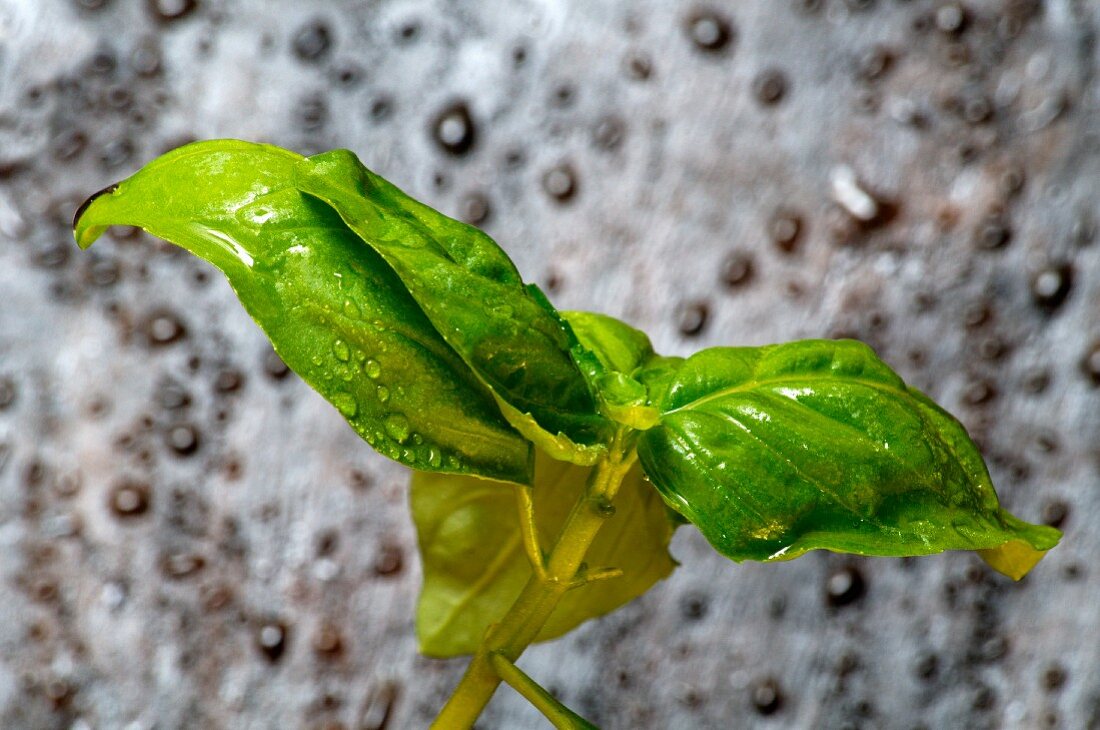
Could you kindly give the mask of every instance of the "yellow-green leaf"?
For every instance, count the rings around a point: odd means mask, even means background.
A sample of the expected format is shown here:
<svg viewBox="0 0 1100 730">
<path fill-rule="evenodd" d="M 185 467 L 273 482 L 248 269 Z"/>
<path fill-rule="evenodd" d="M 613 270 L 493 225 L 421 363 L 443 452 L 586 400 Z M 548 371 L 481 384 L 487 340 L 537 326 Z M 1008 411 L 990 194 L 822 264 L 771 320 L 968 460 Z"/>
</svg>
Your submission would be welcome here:
<svg viewBox="0 0 1100 730">
<path fill-rule="evenodd" d="M 424 583 L 417 611 L 417 631 L 422 652 L 434 656 L 451 656 L 474 652 L 489 625 L 499 620 L 515 600 L 532 573 L 519 527 L 515 485 L 451 475 L 415 473 L 412 479 L 411 502 L 423 565 Z M 590 569 L 619 568 L 625 575 L 593 582 L 567 593 L 538 637 L 541 641 L 558 637 L 588 619 L 607 613 L 647 591 L 654 583 L 668 575 L 676 564 L 667 550 L 674 529 L 659 494 L 644 479 L 637 466 L 626 476 L 615 502 L 616 510 L 597 536 L 586 559 Z M 533 498 L 543 548 L 549 550 L 569 511 L 584 490 L 589 469 L 551 459 L 540 453 L 536 459 Z"/>
</svg>

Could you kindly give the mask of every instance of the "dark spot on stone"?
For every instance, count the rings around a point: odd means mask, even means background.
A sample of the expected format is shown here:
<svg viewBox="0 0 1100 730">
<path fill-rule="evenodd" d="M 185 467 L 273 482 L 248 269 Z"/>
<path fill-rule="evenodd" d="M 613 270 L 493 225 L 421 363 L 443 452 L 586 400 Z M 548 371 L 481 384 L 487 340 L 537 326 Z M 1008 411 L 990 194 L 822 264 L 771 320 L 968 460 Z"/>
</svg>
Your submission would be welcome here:
<svg viewBox="0 0 1100 730">
<path fill-rule="evenodd" d="M 720 272 L 720 278 L 725 285 L 732 289 L 740 288 L 752 280 L 754 272 L 754 264 L 752 255 L 744 251 L 732 251 L 723 261 Z"/>
<path fill-rule="evenodd" d="M 985 360 L 990 361 L 999 361 L 1008 353 L 1010 348 L 1008 343 L 1004 339 L 999 336 L 994 334 L 980 339 L 977 345 L 977 350 L 980 357 Z"/>
<path fill-rule="evenodd" d="M 132 481 L 124 481 L 115 486 L 109 495 L 109 506 L 117 516 L 126 518 L 139 516 L 148 511 L 151 491 L 147 483 Z"/>
<path fill-rule="evenodd" d="M 121 274 L 120 266 L 115 259 L 102 256 L 92 255 L 89 259 L 84 278 L 87 283 L 97 287 L 108 287 L 117 283 Z"/>
<path fill-rule="evenodd" d="M 215 378 L 214 385 L 215 392 L 225 395 L 237 392 L 243 387 L 245 380 L 244 374 L 238 369 L 231 367 L 226 367 L 219 370 Z"/>
<path fill-rule="evenodd" d="M 759 103 L 766 106 L 772 106 L 778 104 L 785 96 L 789 86 L 788 77 L 779 69 L 766 69 L 755 77 L 752 84 L 753 93 Z"/>
<path fill-rule="evenodd" d="M 709 307 L 705 301 L 693 301 L 682 304 L 678 310 L 678 329 L 683 336 L 697 336 L 705 329 L 709 316 Z"/>
<path fill-rule="evenodd" d="M 375 558 L 374 567 L 375 574 L 379 576 L 392 576 L 400 573 L 403 567 L 403 551 L 399 545 L 392 543 L 383 543 L 379 548 Z"/>
<path fill-rule="evenodd" d="M 491 207 L 489 199 L 487 195 L 481 192 L 471 192 L 463 197 L 460 203 L 460 218 L 465 222 L 477 226 L 483 224 L 489 219 L 491 212 Z"/>
<path fill-rule="evenodd" d="M 542 188 L 549 196 L 560 203 L 568 202 L 575 197 L 578 185 L 576 172 L 570 163 L 561 163 L 547 170 L 542 177 Z"/>
<path fill-rule="evenodd" d="M 1100 340 L 1095 340 L 1081 360 L 1080 367 L 1082 372 L 1089 380 L 1094 387 L 1100 387 Z"/>
<path fill-rule="evenodd" d="M 175 552 L 163 556 L 160 562 L 162 572 L 169 578 L 178 580 L 189 577 L 201 571 L 205 566 L 206 562 L 204 557 L 196 553 L 184 552 Z"/>
<path fill-rule="evenodd" d="M 1051 377 L 1049 372 L 1042 368 L 1032 368 L 1025 372 L 1022 380 L 1022 384 L 1025 391 L 1031 394 L 1036 395 L 1041 394 L 1047 390 L 1051 382 Z M 1097 366 L 1100 367 L 1100 354 L 1097 354 Z M 1097 384 L 1100 385 L 1100 374 L 1097 375 Z M 1098 348 L 1100 348 L 1100 343 L 1098 343 Z"/>
<path fill-rule="evenodd" d="M 280 381 L 285 379 L 290 372 L 289 368 L 285 363 L 273 349 L 267 348 L 262 357 L 262 366 L 265 374 L 271 379 L 275 381 Z"/>
<path fill-rule="evenodd" d="M 368 694 L 359 715 L 357 726 L 358 730 L 384 730 L 388 727 L 400 694 L 400 687 L 395 682 L 387 681 L 374 687 Z"/>
<path fill-rule="evenodd" d="M 332 658 L 342 653 L 344 645 L 344 641 L 341 633 L 337 627 L 331 623 L 325 622 L 320 625 L 315 632 L 312 639 L 312 647 L 317 654 L 323 658 Z"/>
<path fill-rule="evenodd" d="M 329 118 L 328 104 L 323 94 L 316 92 L 303 97 L 294 110 L 296 120 L 303 131 L 310 132 L 318 131 L 326 125 Z"/>
<path fill-rule="evenodd" d="M 734 38 L 734 29 L 730 21 L 724 15 L 713 9 L 707 8 L 697 10 L 689 15 L 685 21 L 684 28 L 691 42 L 699 49 L 708 53 L 719 53 L 725 51 L 730 45 Z"/>
<path fill-rule="evenodd" d="M 997 698 L 996 692 L 990 687 L 980 683 L 974 692 L 972 703 L 973 709 L 984 712 L 994 709 Z"/>
<path fill-rule="evenodd" d="M 131 53 L 130 60 L 130 67 L 137 75 L 147 78 L 154 77 L 161 73 L 163 66 L 163 60 L 161 50 L 152 39 L 147 39 L 138 44 Z"/>
<path fill-rule="evenodd" d="M 476 129 L 467 104 L 461 101 L 455 101 L 437 113 L 431 124 L 432 135 L 438 146 L 448 154 L 459 156 L 467 154 L 474 146 L 477 138 Z"/>
<path fill-rule="evenodd" d="M 758 714 L 765 716 L 773 715 L 781 709 L 783 700 L 781 688 L 776 679 L 769 677 L 754 681 L 750 688 L 750 696 L 753 707 Z"/>
<path fill-rule="evenodd" d="M 987 404 L 995 398 L 997 394 L 996 388 L 990 381 L 982 379 L 978 379 L 969 383 L 963 391 L 962 400 L 968 406 L 975 407 Z"/>
<path fill-rule="evenodd" d="M 332 35 L 328 24 L 321 20 L 314 19 L 299 27 L 294 33 L 291 45 L 294 55 L 302 61 L 314 63 L 319 61 L 329 53 L 332 45 Z"/>
<path fill-rule="evenodd" d="M 866 584 L 862 572 L 854 566 L 848 565 L 835 570 L 828 575 L 825 587 L 825 597 L 827 605 L 834 608 L 846 607 L 859 601 L 866 594 Z"/>
<path fill-rule="evenodd" d="M 552 92 L 551 102 L 555 107 L 563 109 L 573 106 L 576 94 L 575 90 L 570 84 L 561 84 Z"/>
<path fill-rule="evenodd" d="M 544 285 L 547 292 L 552 294 L 560 291 L 563 285 L 564 278 L 557 270 L 551 270 L 544 276 Z"/>
<path fill-rule="evenodd" d="M 707 597 L 701 593 L 695 592 L 691 592 L 681 597 L 680 604 L 680 611 L 683 618 L 689 621 L 698 621 L 704 619 L 708 611 L 709 605 Z"/>
<path fill-rule="evenodd" d="M 419 22 L 415 20 L 410 20 L 401 24 L 397 33 L 399 42 L 409 43 L 417 39 L 421 31 L 421 27 Z"/>
<path fill-rule="evenodd" d="M 623 62 L 628 76 L 635 80 L 642 81 L 648 80 L 653 75 L 653 64 L 651 59 L 647 53 L 636 52 L 628 55 Z"/>
<path fill-rule="evenodd" d="M 594 145 L 599 149 L 610 151 L 618 148 L 621 144 L 625 135 L 626 124 L 620 117 L 613 115 L 607 115 L 600 118 L 593 128 L 592 137 Z"/>
<path fill-rule="evenodd" d="M 392 98 L 384 94 L 376 97 L 371 101 L 368 112 L 372 120 L 376 122 L 380 122 L 385 120 L 392 114 L 393 106 Z"/>
<path fill-rule="evenodd" d="M 963 100 L 960 112 L 962 117 L 967 123 L 974 124 L 980 124 L 989 120 L 993 111 L 992 103 L 985 97 L 980 95 L 975 95 Z"/>
<path fill-rule="evenodd" d="M 369 474 L 359 469 L 351 469 L 348 475 L 349 479 L 349 484 L 355 491 L 366 491 L 372 484 L 372 480 Z"/>
<path fill-rule="evenodd" d="M 855 69 L 856 77 L 865 82 L 873 82 L 885 76 L 892 66 L 894 61 L 894 53 L 886 47 L 881 45 L 873 45 L 860 53 L 856 60 Z"/>
<path fill-rule="evenodd" d="M 77 158 L 86 148 L 88 140 L 86 134 L 81 130 L 72 128 L 59 133 L 52 141 L 50 146 L 54 159 L 60 162 L 67 162 Z"/>
<path fill-rule="evenodd" d="M 1011 231 L 1003 219 L 997 215 L 989 215 L 976 228 L 974 236 L 974 243 L 979 249 L 990 251 L 1002 248 L 1011 241 Z"/>
<path fill-rule="evenodd" d="M 1047 266 L 1032 274 L 1030 281 L 1030 289 L 1032 298 L 1036 305 L 1043 309 L 1051 312 L 1057 309 L 1064 303 L 1070 292 L 1073 281 L 1073 267 L 1067 263 L 1055 263 Z"/>
<path fill-rule="evenodd" d="M 1051 664 L 1042 674 L 1041 681 L 1041 685 L 1044 690 L 1048 692 L 1056 692 L 1062 689 L 1066 684 L 1068 677 L 1067 671 L 1061 664 Z"/>
<path fill-rule="evenodd" d="M 333 70 L 333 77 L 337 84 L 345 88 L 351 88 L 359 85 L 362 81 L 364 77 L 364 71 L 359 65 L 352 63 L 345 63 Z"/>
<path fill-rule="evenodd" d="M 963 322 L 967 329 L 978 329 L 989 323 L 992 318 L 992 309 L 991 304 L 987 301 L 983 300 L 968 304 L 963 311 Z"/>
<path fill-rule="evenodd" d="M 1070 513 L 1069 505 L 1065 501 L 1056 499 L 1046 502 L 1043 507 L 1041 513 L 1041 521 L 1046 525 L 1057 528 L 1061 528 L 1066 521 Z"/>
<path fill-rule="evenodd" d="M 925 653 L 918 657 L 913 667 L 914 675 L 919 679 L 926 682 L 933 680 L 937 675 L 939 667 L 939 659 L 937 655 L 933 653 Z"/>
<path fill-rule="evenodd" d="M 795 251 L 801 236 L 803 225 L 802 217 L 797 213 L 791 210 L 781 209 L 775 213 L 769 222 L 769 235 L 774 245 L 783 253 L 791 253 Z"/>
</svg>

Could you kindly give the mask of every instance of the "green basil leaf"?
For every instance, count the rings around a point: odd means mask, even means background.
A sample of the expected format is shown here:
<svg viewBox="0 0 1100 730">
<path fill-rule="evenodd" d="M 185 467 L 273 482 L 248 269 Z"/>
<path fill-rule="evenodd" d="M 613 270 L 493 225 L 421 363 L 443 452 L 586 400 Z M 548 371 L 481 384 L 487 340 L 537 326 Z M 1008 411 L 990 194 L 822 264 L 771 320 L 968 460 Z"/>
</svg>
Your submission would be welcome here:
<svg viewBox="0 0 1100 730">
<path fill-rule="evenodd" d="M 719 552 L 737 561 L 789 559 L 815 549 L 883 556 L 921 555 L 956 549 L 980 550 L 996 569 L 1018 578 L 1028 559 L 1056 545 L 1061 534 L 1056 529 L 1026 524 L 1001 509 L 984 463 L 961 424 L 926 397 L 906 385 L 867 346 L 857 342 L 817 340 L 754 348 L 714 348 L 697 353 L 677 368 L 664 397 L 659 425 L 641 435 L 638 451 L 645 470 L 671 506 L 696 525 Z"/>
<path fill-rule="evenodd" d="M 574 311 L 561 313 L 575 334 L 579 347 L 574 349 L 574 358 L 596 394 L 601 412 L 611 420 L 636 430 L 647 430 L 657 422 L 659 413 L 653 406 L 645 385 L 634 377 L 641 368 L 656 357 L 649 339 L 644 333 L 610 316 L 595 313 Z"/>
<path fill-rule="evenodd" d="M 581 346 L 594 355 L 603 371 L 608 372 L 618 372 L 630 375 L 652 358 L 655 354 L 648 336 L 643 332 L 612 317 L 604 314 L 580 311 L 564 311 L 560 314 L 569 324 Z"/>
<path fill-rule="evenodd" d="M 297 184 L 300 190 L 330 204 L 353 231 L 388 263 L 440 333 L 497 397 L 502 412 L 517 429 L 554 457 L 583 464 L 593 464 L 605 450 L 604 445 L 611 437 L 611 425 L 598 414 L 592 392 L 569 354 L 576 343 L 571 332 L 540 292 L 524 286 L 509 259 L 487 235 L 412 200 L 397 188 L 365 168 L 350 150 L 337 150 L 306 159 L 297 166 Z"/>
<path fill-rule="evenodd" d="M 74 231 L 78 242 L 85 249 L 110 225 L 136 225 L 215 264 L 226 276 L 248 312 L 263 329 L 284 361 L 341 411 L 353 428 L 382 454 L 415 468 L 472 474 L 520 482 L 530 481 L 532 465 L 531 445 L 502 417 L 492 396 L 435 329 L 389 266 L 354 234 L 328 206 L 295 189 L 293 177 L 300 155 L 271 146 L 224 140 L 190 144 L 156 159 L 135 175 L 90 200 L 78 214 Z"/>
<path fill-rule="evenodd" d="M 532 574 L 517 520 L 517 500 L 514 485 L 450 475 L 413 473 L 411 503 L 423 565 L 424 583 L 417 611 L 417 630 L 422 653 L 434 656 L 451 656 L 474 652 L 490 624 L 502 618 Z M 615 501 L 616 511 L 599 532 L 586 558 L 590 568 L 615 567 L 623 570 L 624 576 L 591 582 L 567 593 L 540 634 L 538 640 L 548 640 L 566 633 L 587 619 L 603 615 L 634 599 L 670 573 L 676 564 L 667 551 L 674 527 L 657 492 L 646 484 L 637 466 L 626 477 Z M 589 469 L 552 459 L 541 453 L 536 458 L 533 498 L 542 546 L 549 550 L 572 506 L 584 491 Z"/>
</svg>

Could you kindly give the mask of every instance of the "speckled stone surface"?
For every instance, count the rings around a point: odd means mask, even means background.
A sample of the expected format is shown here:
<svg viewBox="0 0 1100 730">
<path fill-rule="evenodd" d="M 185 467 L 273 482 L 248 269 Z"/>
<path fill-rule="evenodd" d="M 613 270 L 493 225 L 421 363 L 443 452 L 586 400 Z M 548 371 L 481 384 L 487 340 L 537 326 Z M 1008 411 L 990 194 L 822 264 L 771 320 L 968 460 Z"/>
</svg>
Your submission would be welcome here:
<svg viewBox="0 0 1100 730">
<path fill-rule="evenodd" d="M 465 664 L 417 658 L 412 624 L 419 574 L 402 470 L 372 453 L 321 398 L 284 370 L 214 269 L 135 231 L 115 231 L 86 253 L 76 251 L 68 226 L 81 199 L 190 138 L 235 137 L 273 142 L 306 153 L 345 146 L 417 198 L 485 227 L 560 307 L 607 311 L 648 330 L 661 351 L 683 355 L 703 346 L 843 335 L 866 339 L 904 376 L 958 415 L 981 444 L 1005 504 L 1023 518 L 1062 525 L 1067 538 L 1028 579 L 1012 585 L 965 553 L 898 561 L 815 554 L 784 565 L 729 564 L 686 528 L 673 543 L 683 567 L 639 602 L 525 655 L 520 665 L 603 728 L 1100 728 L 1098 521 L 1100 514 L 1100 103 L 1097 1 L 746 0 L 731 2 L 151 0 L 0 0 L 0 726 L 7 728 L 398 728 L 426 726 Z M 479 728 L 544 728 L 543 721 L 510 690 L 501 689 Z M 448 110 L 454 123 L 432 136 Z"/>
</svg>

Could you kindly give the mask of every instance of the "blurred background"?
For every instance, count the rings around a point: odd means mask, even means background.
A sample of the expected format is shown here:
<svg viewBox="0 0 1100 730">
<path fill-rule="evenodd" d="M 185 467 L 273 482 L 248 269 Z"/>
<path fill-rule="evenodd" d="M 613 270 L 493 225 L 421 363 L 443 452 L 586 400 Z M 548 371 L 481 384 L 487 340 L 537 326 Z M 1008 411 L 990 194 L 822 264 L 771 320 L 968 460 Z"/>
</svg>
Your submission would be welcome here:
<svg viewBox="0 0 1100 730">
<path fill-rule="evenodd" d="M 1092 0 L 908 0 L 574 1 L 0 0 L 0 726 L 7 728 L 401 728 L 427 725 L 466 663 L 417 657 L 412 620 L 420 574 L 402 470 L 373 453 L 326 403 L 283 367 L 215 269 L 135 230 L 115 230 L 86 254 L 75 249 L 69 227 L 78 203 L 160 153 L 194 138 L 233 137 L 270 142 L 308 153 L 344 146 L 418 199 L 488 230 L 560 307 L 606 311 L 647 330 L 660 352 L 685 355 L 701 347 L 847 335 L 867 341 L 906 378 L 959 416 L 982 447 L 1005 505 L 1022 518 L 1063 527 L 1067 537 L 1025 581 L 1013 585 L 964 553 L 902 561 L 815 554 L 785 565 L 731 564 L 685 527 L 672 546 L 683 567 L 638 602 L 524 656 L 520 665 L 585 716 L 608 728 L 1100 728 L 1100 552 L 1100 365 L 1100 88 L 1097 81 L 1100 4 Z M 545 727 L 523 700 L 502 689 L 479 728 Z"/>
</svg>

